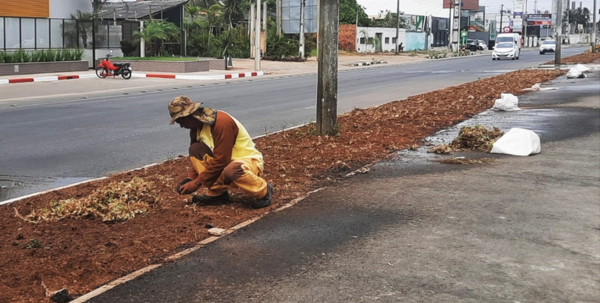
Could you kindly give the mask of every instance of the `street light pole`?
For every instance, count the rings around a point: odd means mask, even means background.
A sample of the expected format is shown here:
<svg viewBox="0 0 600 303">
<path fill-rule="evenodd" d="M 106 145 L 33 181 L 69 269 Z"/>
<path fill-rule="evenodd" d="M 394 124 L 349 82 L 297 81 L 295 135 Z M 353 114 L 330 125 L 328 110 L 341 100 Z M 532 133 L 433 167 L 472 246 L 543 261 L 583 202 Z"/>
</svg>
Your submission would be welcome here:
<svg viewBox="0 0 600 303">
<path fill-rule="evenodd" d="M 256 11 L 255 34 L 255 60 L 254 67 L 255 71 L 260 71 L 261 69 L 260 63 L 261 57 L 261 0 L 257 0 L 256 3 Z"/>
<path fill-rule="evenodd" d="M 594 0 L 593 9 L 593 21 L 592 40 L 592 51 L 593 53 L 597 52 L 596 48 L 597 22 L 597 18 L 596 16 L 598 11 L 597 10 L 597 0 Z"/>
<path fill-rule="evenodd" d="M 396 33 L 396 37 L 395 54 L 398 55 L 399 53 L 399 48 L 398 50 L 399 42 L 399 36 L 400 18 L 399 14 L 400 10 L 399 11 L 400 4 L 400 0 L 397 0 L 397 16 Z"/>
<path fill-rule="evenodd" d="M 504 6 L 502 3 L 501 7 L 501 11 L 500 14 L 501 12 L 500 25 L 500 32 L 503 32 L 503 15 L 504 11 L 503 6 Z"/>
</svg>

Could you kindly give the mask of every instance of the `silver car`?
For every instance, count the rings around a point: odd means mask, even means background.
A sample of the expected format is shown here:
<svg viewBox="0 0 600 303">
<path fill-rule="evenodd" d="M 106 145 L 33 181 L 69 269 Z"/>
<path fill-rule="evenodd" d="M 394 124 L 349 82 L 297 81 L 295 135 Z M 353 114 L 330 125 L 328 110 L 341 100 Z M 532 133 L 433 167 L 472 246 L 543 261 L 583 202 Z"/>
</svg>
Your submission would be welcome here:
<svg viewBox="0 0 600 303">
<path fill-rule="evenodd" d="M 501 42 L 495 46 L 493 51 L 492 54 L 492 59 L 494 60 L 507 59 L 518 60 L 520 55 L 520 51 L 519 47 L 517 43 L 505 42 Z"/>
<path fill-rule="evenodd" d="M 556 48 L 556 41 L 554 40 L 546 40 L 544 41 L 543 41 L 539 48 L 539 53 L 542 55 L 546 53 L 547 52 L 555 52 Z"/>
</svg>

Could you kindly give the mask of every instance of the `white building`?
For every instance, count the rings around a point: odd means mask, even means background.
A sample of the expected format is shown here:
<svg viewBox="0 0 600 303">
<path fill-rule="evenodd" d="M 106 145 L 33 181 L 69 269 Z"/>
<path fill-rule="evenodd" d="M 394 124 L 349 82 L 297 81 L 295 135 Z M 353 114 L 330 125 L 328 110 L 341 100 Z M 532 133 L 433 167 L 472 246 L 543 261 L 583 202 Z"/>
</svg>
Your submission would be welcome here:
<svg viewBox="0 0 600 303">
<path fill-rule="evenodd" d="M 396 28 L 364 27 L 357 27 L 356 34 L 357 40 L 356 47 L 356 51 L 362 53 L 387 52 L 395 52 L 396 44 Z M 398 38 L 398 45 L 402 47 L 404 51 L 421 50 L 426 49 L 426 33 L 422 32 L 408 32 L 404 29 L 399 29 Z"/>
</svg>

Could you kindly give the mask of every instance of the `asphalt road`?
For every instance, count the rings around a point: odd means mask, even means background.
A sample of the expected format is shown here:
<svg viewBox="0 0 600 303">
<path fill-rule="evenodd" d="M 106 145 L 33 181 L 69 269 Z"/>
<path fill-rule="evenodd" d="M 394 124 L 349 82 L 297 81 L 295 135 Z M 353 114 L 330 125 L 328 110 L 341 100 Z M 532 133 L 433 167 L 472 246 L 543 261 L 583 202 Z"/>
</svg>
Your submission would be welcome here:
<svg viewBox="0 0 600 303">
<path fill-rule="evenodd" d="M 51 188 L 146 165 L 186 153 L 188 142 L 187 132 L 168 125 L 167 103 L 176 96 L 186 94 L 193 100 L 202 102 L 207 106 L 228 112 L 243 122 L 251 134 L 255 136 L 314 121 L 316 112 L 316 74 L 283 77 L 269 77 L 205 84 L 178 82 L 158 88 L 122 90 L 112 93 L 108 90 L 102 97 L 92 93 L 84 100 L 80 94 L 69 95 L 69 87 L 94 87 L 100 79 L 81 79 L 63 86 L 65 90 L 47 97 L 0 104 L 0 201 Z M 338 114 L 359 107 L 364 108 L 402 99 L 409 96 L 533 66 L 552 60 L 554 56 L 541 56 L 535 51 L 524 51 L 518 61 L 492 61 L 490 56 L 470 57 L 448 60 L 437 60 L 397 66 L 382 66 L 339 72 Z M 44 91 L 46 83 L 31 83 L 18 86 L 21 90 Z M 584 47 L 563 49 L 563 55 L 568 56 L 583 52 Z M 0 88 L 0 96 L 6 96 L 5 88 Z"/>
</svg>

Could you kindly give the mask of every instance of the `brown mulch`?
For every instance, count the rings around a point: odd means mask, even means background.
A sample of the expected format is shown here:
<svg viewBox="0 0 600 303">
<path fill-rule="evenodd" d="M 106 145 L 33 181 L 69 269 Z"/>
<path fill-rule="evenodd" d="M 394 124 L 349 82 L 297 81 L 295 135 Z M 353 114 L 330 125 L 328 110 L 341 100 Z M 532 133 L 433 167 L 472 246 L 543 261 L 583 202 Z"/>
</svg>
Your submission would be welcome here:
<svg viewBox="0 0 600 303">
<path fill-rule="evenodd" d="M 266 178 L 276 189 L 272 206 L 266 209 L 254 210 L 248 207 L 245 197 L 238 191 L 233 191 L 233 203 L 227 205 L 201 207 L 189 204 L 183 200 L 190 196 L 179 196 L 174 189 L 192 167 L 187 158 L 182 157 L 145 169 L 113 175 L 106 179 L 28 198 L 0 208 L 0 302 L 49 302 L 43 284 L 52 292 L 66 287 L 71 294 L 82 295 L 108 282 L 151 264 L 163 263 L 166 257 L 191 246 L 208 237 L 207 226 L 230 228 L 246 220 L 262 215 L 315 189 L 326 185 L 361 167 L 390 156 L 396 151 L 421 145 L 424 138 L 490 108 L 501 93 L 523 94 L 522 89 L 557 78 L 563 71 L 523 70 L 411 97 L 369 109 L 357 109 L 338 117 L 340 136 L 314 136 L 314 124 L 266 136 L 255 140 L 258 148 L 264 154 L 266 166 Z M 106 224 L 101 218 L 80 219 L 65 219 L 55 222 L 29 223 L 16 215 L 27 216 L 33 211 L 47 207 L 51 201 L 85 197 L 114 181 L 129 181 L 138 176 L 154 184 L 158 193 L 148 212 L 126 221 Z"/>
<path fill-rule="evenodd" d="M 600 59 L 600 52 L 595 53 L 591 53 L 587 52 L 585 53 L 576 55 L 564 58 L 561 58 L 561 64 L 586 64 L 593 63 L 597 60 Z M 544 63 L 547 64 L 554 64 L 554 60 Z"/>
</svg>

